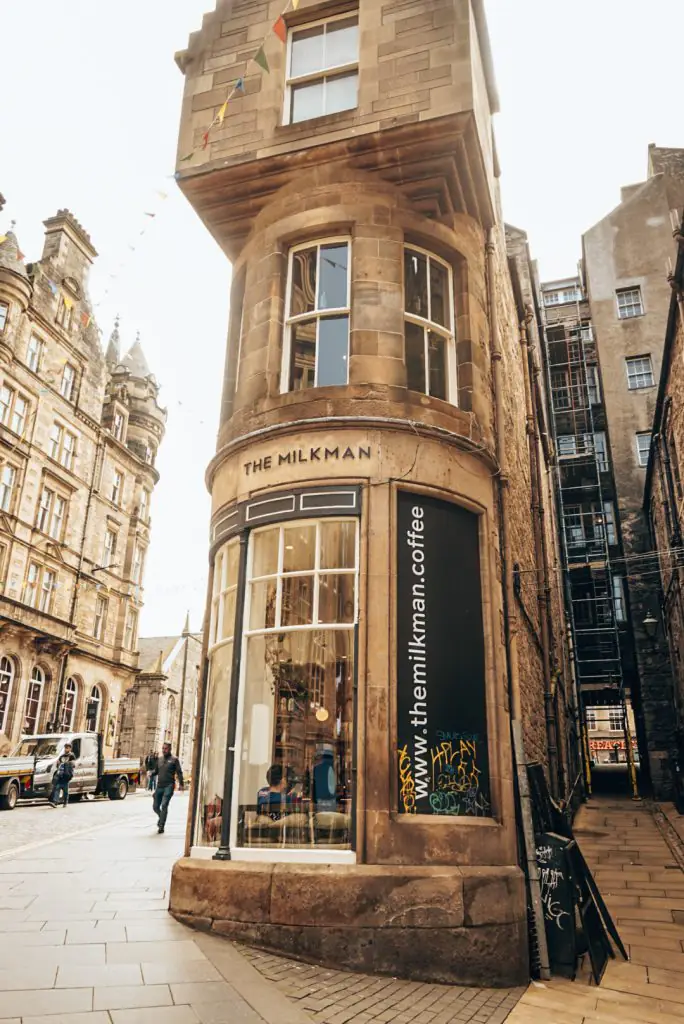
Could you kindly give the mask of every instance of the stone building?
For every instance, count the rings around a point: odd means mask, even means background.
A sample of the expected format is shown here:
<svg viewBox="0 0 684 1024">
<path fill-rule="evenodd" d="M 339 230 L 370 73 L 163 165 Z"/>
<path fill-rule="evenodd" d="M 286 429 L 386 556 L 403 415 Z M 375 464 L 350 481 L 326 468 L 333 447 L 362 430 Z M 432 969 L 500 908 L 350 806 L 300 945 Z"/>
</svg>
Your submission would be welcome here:
<svg viewBox="0 0 684 1024">
<path fill-rule="evenodd" d="M 662 351 L 662 366 L 652 428 L 653 435 L 646 477 L 644 512 L 650 524 L 652 541 L 659 554 L 657 559 L 662 587 L 662 602 L 650 608 L 654 621 L 649 630 L 656 635 L 651 639 L 655 647 L 660 629 L 664 634 L 668 644 L 674 687 L 671 701 L 663 706 L 663 715 L 667 717 L 681 770 L 684 752 L 684 600 L 682 592 L 682 543 L 684 490 L 682 484 L 681 466 L 684 455 L 684 229 L 681 225 L 675 233 L 679 251 L 670 276 L 671 289 L 669 312 Z"/>
<path fill-rule="evenodd" d="M 88 293 L 88 274 L 96 253 L 88 235 L 69 211 L 63 209 L 47 221 L 42 258 L 27 265 L 11 230 L 0 244 L 0 730 L 7 748 L 23 734 L 67 728 L 101 730 L 108 753 L 114 749 L 120 699 L 136 677 L 138 617 L 142 606 L 145 552 L 149 543 L 151 496 L 158 479 L 154 456 L 164 433 L 166 413 L 158 404 L 158 386 L 147 365 L 139 341 L 121 358 L 117 324 L 104 357 Z"/>
<path fill-rule="evenodd" d="M 636 655 L 636 686 L 634 705 L 644 771 L 657 796 L 668 796 L 671 784 L 670 757 L 673 742 L 672 683 L 667 641 L 661 625 L 652 637 L 643 625 L 651 617 L 660 618 L 660 591 L 657 559 L 651 555 L 649 524 L 643 510 L 644 486 L 671 296 L 666 270 L 676 256 L 673 229 L 680 222 L 675 212 L 684 206 L 684 150 L 650 146 L 648 157 L 648 175 L 645 181 L 623 188 L 619 205 L 583 235 L 583 269 L 601 373 L 601 386 L 609 437 L 628 594 L 628 610 Z"/>
<path fill-rule="evenodd" d="M 118 753 L 124 756 L 144 757 L 152 751 L 161 752 L 162 744 L 170 741 L 174 752 L 179 756 L 186 772 L 189 777 L 193 756 L 194 732 L 202 647 L 202 634 L 191 633 L 187 619 L 182 634 L 178 636 L 140 638 L 138 645 L 139 651 L 138 676 L 123 698 L 118 745 Z"/>
<path fill-rule="evenodd" d="M 221 0 L 177 59 L 186 78 L 176 180 L 233 265 L 228 345 L 217 452 L 206 473 L 212 497 L 206 681 L 201 695 L 192 820 L 187 854 L 175 867 L 170 906 L 178 917 L 262 946 L 337 965 L 441 981 L 518 984 L 528 977 L 525 883 L 518 862 L 511 721 L 522 730 L 525 749 L 546 765 L 553 788 L 565 792 L 567 745 L 562 621 L 552 588 L 548 470 L 535 341 L 526 330 L 529 262 L 513 228 L 510 265 L 501 213 L 492 117 L 498 106 L 482 0 L 303 0 L 280 21 L 284 0 Z"/>
</svg>

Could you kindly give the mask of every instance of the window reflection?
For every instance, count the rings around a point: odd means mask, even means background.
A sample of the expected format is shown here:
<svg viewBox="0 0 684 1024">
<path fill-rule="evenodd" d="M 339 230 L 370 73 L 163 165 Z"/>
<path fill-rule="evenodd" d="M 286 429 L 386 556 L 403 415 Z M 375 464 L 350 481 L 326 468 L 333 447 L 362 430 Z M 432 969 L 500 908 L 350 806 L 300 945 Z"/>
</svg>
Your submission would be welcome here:
<svg viewBox="0 0 684 1024">
<path fill-rule="evenodd" d="M 329 845 L 351 848 L 353 687 L 358 555 L 356 520 L 331 520 L 268 528 L 253 534 L 252 572 L 262 551 L 279 551 L 278 569 L 272 579 L 249 582 L 250 622 L 244 670 L 244 706 L 240 740 L 237 822 L 237 841 L 240 846 L 283 847 Z"/>
</svg>

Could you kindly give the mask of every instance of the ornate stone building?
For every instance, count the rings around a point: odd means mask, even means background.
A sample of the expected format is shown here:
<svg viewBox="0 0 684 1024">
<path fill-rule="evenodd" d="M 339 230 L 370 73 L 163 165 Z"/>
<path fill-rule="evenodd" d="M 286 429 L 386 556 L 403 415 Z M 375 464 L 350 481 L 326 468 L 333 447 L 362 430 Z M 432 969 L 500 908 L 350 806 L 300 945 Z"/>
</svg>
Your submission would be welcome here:
<svg viewBox="0 0 684 1024">
<path fill-rule="evenodd" d="M 0 244 L 0 733 L 7 748 L 23 734 L 65 728 L 102 730 L 107 752 L 114 749 L 120 699 L 136 677 L 138 617 L 142 606 L 145 552 L 150 538 L 152 494 L 158 478 L 154 460 L 165 429 L 166 412 L 158 404 L 158 385 L 147 364 L 138 340 L 122 359 L 117 324 L 104 357 L 88 293 L 88 273 L 96 254 L 88 235 L 67 209 L 47 220 L 43 255 L 28 265 L 11 230 Z"/>
<path fill-rule="evenodd" d="M 126 756 L 144 757 L 151 751 L 161 752 L 163 742 L 170 742 L 174 753 L 181 759 L 186 775 L 190 775 L 193 756 L 194 732 L 203 635 L 191 633 L 187 619 L 183 632 L 178 636 L 141 638 L 139 642 L 139 674 L 135 682 L 126 692 L 122 704 L 118 752 Z"/>
<path fill-rule="evenodd" d="M 333 964 L 438 981 L 515 984 L 528 977 L 525 883 L 518 860 L 511 719 L 530 754 L 545 763 L 554 790 L 564 795 L 575 778 L 564 733 L 571 710 L 558 680 L 565 668 L 560 594 L 553 584 L 554 540 L 538 338 L 531 336 L 526 296 L 534 302 L 523 234 L 512 229 L 510 264 L 501 212 L 492 119 L 498 105 L 483 5 L 479 0 L 304 0 L 283 14 L 284 0 L 221 0 L 177 60 L 186 77 L 177 176 L 180 187 L 233 264 L 230 323 L 218 444 L 206 478 L 212 495 L 210 586 L 193 812 L 187 854 L 175 867 L 170 906 L 177 916 L 258 945 Z M 240 80 L 221 124 L 209 130 L 232 84 Z M 265 38 L 265 59 L 252 60 Z"/>
</svg>

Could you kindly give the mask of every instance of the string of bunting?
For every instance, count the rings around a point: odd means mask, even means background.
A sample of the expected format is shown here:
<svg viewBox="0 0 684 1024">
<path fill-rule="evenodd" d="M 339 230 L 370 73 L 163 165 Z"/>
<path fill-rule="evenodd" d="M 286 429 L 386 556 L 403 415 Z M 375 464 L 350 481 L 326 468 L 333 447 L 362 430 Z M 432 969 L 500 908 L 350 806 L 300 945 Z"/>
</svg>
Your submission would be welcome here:
<svg viewBox="0 0 684 1024">
<path fill-rule="evenodd" d="M 205 150 L 208 146 L 211 132 L 216 127 L 222 126 L 225 118 L 228 105 L 235 95 L 245 93 L 245 78 L 251 64 L 255 64 L 266 74 L 270 74 L 270 67 L 266 53 L 266 46 L 272 32 L 285 45 L 287 38 L 287 27 L 283 16 L 290 10 L 298 10 L 300 0 L 289 0 L 287 6 L 273 24 L 254 55 L 246 64 L 244 73 L 228 88 L 226 98 L 216 114 L 208 128 L 202 135 L 202 149 Z M 179 163 L 184 163 L 190 160 L 196 151 L 194 148 L 179 160 Z"/>
</svg>

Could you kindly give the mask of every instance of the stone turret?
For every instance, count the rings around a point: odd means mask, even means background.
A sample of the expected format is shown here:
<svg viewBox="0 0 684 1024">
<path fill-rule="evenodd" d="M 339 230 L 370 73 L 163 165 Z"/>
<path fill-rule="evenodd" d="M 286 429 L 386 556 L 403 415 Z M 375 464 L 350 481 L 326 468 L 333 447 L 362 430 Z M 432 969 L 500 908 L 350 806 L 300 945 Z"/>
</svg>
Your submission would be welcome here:
<svg viewBox="0 0 684 1024">
<path fill-rule="evenodd" d="M 0 353 L 4 345 L 10 345 L 9 339 L 14 334 L 8 327 L 27 310 L 31 295 L 31 285 L 14 230 L 9 230 L 0 244 Z"/>
<path fill-rule="evenodd" d="M 106 351 L 108 375 L 103 423 L 132 451 L 147 464 L 154 467 L 158 448 L 164 435 L 167 412 L 158 403 L 159 385 L 147 362 L 138 334 L 133 345 L 124 357 L 120 359 L 120 345 L 119 322 L 118 317 Z M 125 430 L 117 427 L 117 414 L 125 419 Z"/>
<path fill-rule="evenodd" d="M 115 370 L 120 361 L 120 345 L 119 318 L 117 315 L 114 328 L 110 337 L 105 356 L 106 365 L 110 375 Z"/>
</svg>

